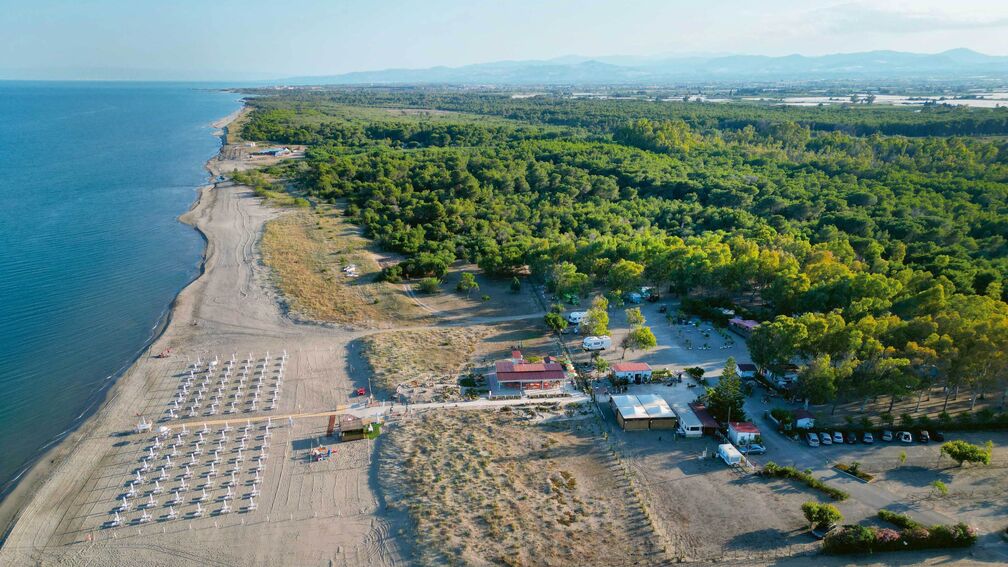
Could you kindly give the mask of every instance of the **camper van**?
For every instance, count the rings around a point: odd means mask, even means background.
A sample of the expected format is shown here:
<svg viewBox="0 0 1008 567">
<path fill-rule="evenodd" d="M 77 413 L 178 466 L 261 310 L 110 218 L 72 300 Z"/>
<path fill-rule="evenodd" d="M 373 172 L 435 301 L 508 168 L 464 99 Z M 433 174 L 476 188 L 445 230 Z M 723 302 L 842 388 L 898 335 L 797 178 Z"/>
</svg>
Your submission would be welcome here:
<svg viewBox="0 0 1008 567">
<path fill-rule="evenodd" d="M 583 339 L 582 348 L 586 351 L 599 351 L 611 348 L 612 344 L 611 336 L 590 336 Z"/>
<path fill-rule="evenodd" d="M 576 311 L 574 312 L 570 312 L 567 316 L 567 321 L 571 324 L 577 325 L 581 323 L 584 318 L 588 313 L 584 311 Z"/>
</svg>

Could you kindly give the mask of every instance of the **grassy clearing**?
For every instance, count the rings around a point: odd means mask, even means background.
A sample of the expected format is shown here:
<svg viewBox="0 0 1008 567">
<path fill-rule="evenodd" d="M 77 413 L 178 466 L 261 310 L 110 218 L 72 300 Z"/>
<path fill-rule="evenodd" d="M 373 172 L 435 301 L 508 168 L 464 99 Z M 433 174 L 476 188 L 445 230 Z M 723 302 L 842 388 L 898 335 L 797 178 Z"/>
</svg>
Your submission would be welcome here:
<svg viewBox="0 0 1008 567">
<path fill-rule="evenodd" d="M 364 353 L 373 372 L 372 387 L 390 392 L 398 391 L 413 401 L 443 401 L 459 399 L 458 374 L 462 367 L 469 363 L 477 344 L 490 331 L 487 327 L 478 326 L 463 328 L 447 328 L 381 333 L 364 338 Z"/>
<path fill-rule="evenodd" d="M 388 431 L 379 457 L 382 482 L 393 502 L 404 508 L 413 519 L 420 565 L 603 565 L 615 558 L 638 565 L 663 564 L 665 557 L 654 545 L 653 535 L 621 476 L 613 472 L 612 456 L 599 449 L 596 426 L 590 418 L 538 425 L 526 414 L 517 410 L 505 412 L 443 412 L 422 414 Z"/>
<path fill-rule="evenodd" d="M 291 313 L 300 318 L 316 321 L 376 327 L 395 321 L 416 321 L 421 319 L 415 306 L 398 286 L 374 281 L 380 267 L 368 249 L 369 242 L 357 234 L 356 230 L 345 222 L 336 208 L 320 208 L 292 212 L 267 223 L 262 240 L 262 250 L 265 263 L 273 269 L 275 279 Z M 358 278 L 349 277 L 341 270 L 352 263 L 357 267 Z"/>
</svg>

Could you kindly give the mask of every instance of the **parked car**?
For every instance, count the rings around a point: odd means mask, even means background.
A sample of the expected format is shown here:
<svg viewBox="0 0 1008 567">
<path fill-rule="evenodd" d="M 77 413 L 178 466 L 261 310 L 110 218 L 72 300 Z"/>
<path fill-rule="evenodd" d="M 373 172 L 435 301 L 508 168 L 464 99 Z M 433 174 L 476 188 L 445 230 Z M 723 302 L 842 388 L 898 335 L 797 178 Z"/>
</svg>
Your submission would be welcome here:
<svg viewBox="0 0 1008 567">
<path fill-rule="evenodd" d="M 852 432 L 848 432 L 846 435 L 846 443 L 849 444 L 856 444 L 857 442 L 857 437 L 856 433 Z"/>
<path fill-rule="evenodd" d="M 930 441 L 930 436 L 928 431 L 926 430 L 921 430 L 919 433 L 919 441 L 922 443 L 929 443 Z"/>
<path fill-rule="evenodd" d="M 742 447 L 742 453 L 748 455 L 750 454 L 755 455 L 764 454 L 766 451 L 766 447 L 762 445 L 758 444 L 750 444 L 750 445 Z"/>
<path fill-rule="evenodd" d="M 881 439 L 886 442 L 890 442 L 893 441 L 894 437 L 893 432 L 890 430 L 885 430 L 882 434 Z"/>
<path fill-rule="evenodd" d="M 843 444 L 844 440 L 844 437 L 841 431 L 835 431 L 833 434 L 833 439 L 832 437 L 833 442 L 839 444 Z"/>
<path fill-rule="evenodd" d="M 931 438 L 936 441 L 941 442 L 945 440 L 945 436 L 944 436 L 943 432 L 937 431 L 935 431 L 931 433 Z"/>
<path fill-rule="evenodd" d="M 833 443 L 832 438 L 828 432 L 821 432 L 820 434 L 820 438 L 821 444 L 826 445 L 830 445 Z"/>
<path fill-rule="evenodd" d="M 897 440 L 903 443 L 908 443 L 908 444 L 913 442 L 913 437 L 910 432 L 906 431 L 901 431 L 897 433 Z"/>
<path fill-rule="evenodd" d="M 814 432 L 810 432 L 806 434 L 807 442 L 810 447 L 819 447 L 820 443 L 817 434 Z"/>
<path fill-rule="evenodd" d="M 862 438 L 862 442 L 866 444 L 873 444 L 874 442 L 874 438 L 872 433 L 868 431 L 864 432 Z"/>
</svg>

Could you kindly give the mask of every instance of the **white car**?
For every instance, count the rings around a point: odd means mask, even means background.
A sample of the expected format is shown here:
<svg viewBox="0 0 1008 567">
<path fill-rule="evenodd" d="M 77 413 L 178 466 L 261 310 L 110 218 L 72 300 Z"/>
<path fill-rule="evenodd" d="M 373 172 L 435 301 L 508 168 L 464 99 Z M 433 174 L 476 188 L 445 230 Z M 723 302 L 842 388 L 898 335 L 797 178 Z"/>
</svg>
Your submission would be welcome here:
<svg viewBox="0 0 1008 567">
<path fill-rule="evenodd" d="M 819 447 L 820 445 L 819 439 L 816 433 L 810 431 L 807 435 L 807 442 L 810 447 Z"/>
<path fill-rule="evenodd" d="M 903 443 L 909 444 L 913 443 L 913 437 L 911 433 L 906 431 L 901 431 L 897 433 L 897 440 Z"/>
<path fill-rule="evenodd" d="M 828 432 L 823 432 L 821 433 L 820 434 L 820 438 L 821 444 L 826 445 L 830 445 L 833 443 L 832 438 Z"/>
<path fill-rule="evenodd" d="M 839 431 L 835 431 L 833 434 L 833 442 L 837 444 L 843 444 L 844 442 L 844 438 L 843 433 Z"/>
</svg>

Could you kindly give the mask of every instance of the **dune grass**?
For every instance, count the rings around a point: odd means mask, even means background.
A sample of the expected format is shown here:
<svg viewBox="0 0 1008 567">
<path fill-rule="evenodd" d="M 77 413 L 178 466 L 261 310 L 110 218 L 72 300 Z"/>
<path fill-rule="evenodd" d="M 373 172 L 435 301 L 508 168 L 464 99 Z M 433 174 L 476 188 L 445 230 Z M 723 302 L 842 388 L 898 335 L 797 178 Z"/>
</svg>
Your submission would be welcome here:
<svg viewBox="0 0 1008 567">
<path fill-rule="evenodd" d="M 381 333 L 364 337 L 364 354 L 373 372 L 372 381 L 374 387 L 389 392 L 395 392 L 400 385 L 410 392 L 413 401 L 426 400 L 442 401 L 458 399 L 457 377 L 461 369 L 469 362 L 478 342 L 489 333 L 489 329 L 482 326 L 460 328 L 439 328 Z"/>
<path fill-rule="evenodd" d="M 355 229 L 344 221 L 338 209 L 299 209 L 266 223 L 261 244 L 264 262 L 272 269 L 275 281 L 290 312 L 300 318 L 316 321 L 378 327 L 387 322 L 420 319 L 416 307 L 397 286 L 374 280 L 380 268 L 368 250 L 369 242 L 358 235 Z M 349 277 L 341 270 L 352 263 L 357 269 L 358 277 Z"/>
<path fill-rule="evenodd" d="M 633 499 L 612 470 L 609 456 L 600 448 L 592 419 L 534 425 L 521 410 L 491 413 L 472 411 L 423 413 L 388 430 L 379 457 L 380 479 L 395 505 L 411 515 L 419 556 L 415 558 L 420 565 L 608 565 L 613 557 L 639 565 L 664 564 L 664 557 L 653 543 Z"/>
</svg>

